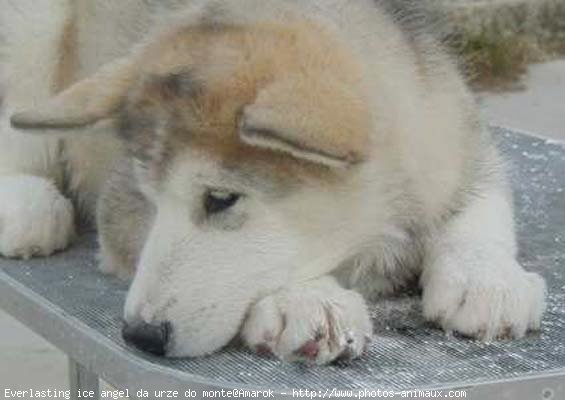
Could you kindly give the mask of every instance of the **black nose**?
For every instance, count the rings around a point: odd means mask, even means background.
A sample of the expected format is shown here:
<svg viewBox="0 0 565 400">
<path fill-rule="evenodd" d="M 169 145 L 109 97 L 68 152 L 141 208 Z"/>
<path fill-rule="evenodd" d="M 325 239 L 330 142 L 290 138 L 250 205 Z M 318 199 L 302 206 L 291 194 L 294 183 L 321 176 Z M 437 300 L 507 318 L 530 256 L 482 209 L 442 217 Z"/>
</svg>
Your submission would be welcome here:
<svg viewBox="0 0 565 400">
<path fill-rule="evenodd" d="M 126 343 L 133 345 L 139 349 L 155 355 L 161 356 L 165 355 L 166 346 L 169 339 L 170 331 L 170 323 L 164 322 L 162 324 L 156 325 L 144 323 L 138 323 L 132 324 L 124 323 L 122 330 L 122 336 Z"/>
</svg>

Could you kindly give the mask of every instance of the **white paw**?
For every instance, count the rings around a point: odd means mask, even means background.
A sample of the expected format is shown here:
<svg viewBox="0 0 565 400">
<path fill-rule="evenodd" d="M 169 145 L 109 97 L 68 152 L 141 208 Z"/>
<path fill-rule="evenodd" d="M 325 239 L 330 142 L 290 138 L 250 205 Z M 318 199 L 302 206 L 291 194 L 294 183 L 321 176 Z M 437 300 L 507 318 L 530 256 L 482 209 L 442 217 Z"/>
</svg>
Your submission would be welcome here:
<svg viewBox="0 0 565 400">
<path fill-rule="evenodd" d="M 74 218 L 73 207 L 70 201 L 61 195 L 53 183 L 43 178 L 25 175 L 0 177 L 0 254 L 6 257 L 15 258 L 28 258 L 36 256 L 47 256 L 58 250 L 66 248 L 74 234 Z"/>
<path fill-rule="evenodd" d="M 286 361 L 303 361 L 319 364 L 326 364 L 337 359 L 354 359 L 362 354 L 372 337 L 372 324 L 363 298 L 357 293 L 340 287 L 328 278 L 317 281 L 315 283 L 296 287 L 265 298 L 253 306 L 243 327 L 242 336 L 245 342 L 251 349 L 261 353 L 271 353 Z"/>
<path fill-rule="evenodd" d="M 493 270 L 483 270 L 472 275 L 473 268 L 454 271 L 439 268 L 423 276 L 423 312 L 427 319 L 439 323 L 447 332 L 456 331 L 466 336 L 475 337 L 484 340 L 507 337 L 521 338 L 527 331 L 539 329 L 545 306 L 545 283 L 539 275 L 526 272 L 513 260 L 504 260 L 508 266 Z"/>
</svg>

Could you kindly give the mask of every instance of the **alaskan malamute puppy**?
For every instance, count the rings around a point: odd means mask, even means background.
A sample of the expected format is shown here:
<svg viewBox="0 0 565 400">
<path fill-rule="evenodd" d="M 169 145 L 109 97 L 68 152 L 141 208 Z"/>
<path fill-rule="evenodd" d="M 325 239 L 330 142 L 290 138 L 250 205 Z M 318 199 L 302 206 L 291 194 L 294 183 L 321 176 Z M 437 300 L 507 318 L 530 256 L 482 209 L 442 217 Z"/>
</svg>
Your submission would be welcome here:
<svg viewBox="0 0 565 400">
<path fill-rule="evenodd" d="M 539 326 L 544 307 L 544 282 L 539 276 L 525 271 L 517 262 L 511 196 L 502 164 L 486 129 L 479 123 L 473 100 L 457 70 L 435 40 L 389 7 L 399 1 L 265 0 L 153 1 L 131 0 L 0 0 L 5 92 L 0 138 L 0 252 L 7 257 L 45 256 L 66 247 L 73 235 L 75 214 L 95 215 L 96 198 L 102 270 L 134 278 L 125 305 L 124 339 L 147 351 L 168 356 L 196 356 L 214 352 L 239 334 L 252 349 L 267 350 L 285 360 L 303 360 L 323 364 L 340 357 L 359 357 L 371 336 L 372 326 L 364 301 L 399 290 L 419 279 L 424 316 L 449 331 L 480 338 L 518 337 Z M 175 6 L 175 17 L 160 17 L 164 9 Z"/>
</svg>

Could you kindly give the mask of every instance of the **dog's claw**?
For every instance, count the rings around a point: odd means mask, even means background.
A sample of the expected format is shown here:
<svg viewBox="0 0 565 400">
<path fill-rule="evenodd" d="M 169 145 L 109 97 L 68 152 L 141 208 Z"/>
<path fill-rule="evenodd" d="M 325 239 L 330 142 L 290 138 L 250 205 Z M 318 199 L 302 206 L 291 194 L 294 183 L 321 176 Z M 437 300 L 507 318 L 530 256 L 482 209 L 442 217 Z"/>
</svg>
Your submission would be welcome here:
<svg viewBox="0 0 565 400">
<path fill-rule="evenodd" d="M 320 349 L 318 342 L 314 340 L 309 340 L 311 341 L 306 342 L 297 352 L 298 355 L 309 359 L 316 359 L 319 353 Z"/>
<path fill-rule="evenodd" d="M 258 355 L 266 357 L 274 355 L 270 347 L 266 344 L 260 344 L 255 347 L 255 351 Z"/>
</svg>

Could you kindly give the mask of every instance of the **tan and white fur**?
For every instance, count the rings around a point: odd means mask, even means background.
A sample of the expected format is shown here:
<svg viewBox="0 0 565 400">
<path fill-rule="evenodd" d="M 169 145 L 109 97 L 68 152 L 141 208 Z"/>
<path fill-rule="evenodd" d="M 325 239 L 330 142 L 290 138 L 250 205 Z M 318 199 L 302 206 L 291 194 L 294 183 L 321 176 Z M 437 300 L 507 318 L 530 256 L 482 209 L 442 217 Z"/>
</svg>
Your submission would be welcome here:
<svg viewBox="0 0 565 400">
<path fill-rule="evenodd" d="M 402 17 L 385 10 L 386 1 L 265 0 L 151 1 L 70 0 L 0 1 L 0 28 L 4 42 L 5 95 L 0 130 L 0 253 L 11 258 L 48 255 L 67 246 L 74 232 L 73 215 L 97 216 L 102 270 L 133 278 L 125 306 L 125 319 L 129 326 L 167 326 L 166 356 L 196 356 L 214 352 L 239 334 L 252 349 L 267 350 L 285 360 L 306 360 L 321 364 L 361 354 L 373 330 L 365 302 L 420 282 L 424 316 L 447 330 L 486 339 L 504 336 L 522 337 L 529 329 L 538 329 L 544 308 L 544 282 L 539 276 L 525 271 L 517 262 L 511 195 L 504 168 L 488 133 L 478 121 L 474 102 L 452 61 L 431 36 L 402 22 Z M 175 17 L 166 16 L 168 8 L 175 8 Z"/>
</svg>

